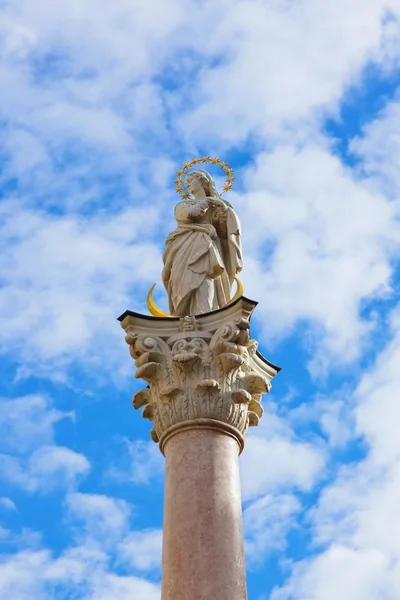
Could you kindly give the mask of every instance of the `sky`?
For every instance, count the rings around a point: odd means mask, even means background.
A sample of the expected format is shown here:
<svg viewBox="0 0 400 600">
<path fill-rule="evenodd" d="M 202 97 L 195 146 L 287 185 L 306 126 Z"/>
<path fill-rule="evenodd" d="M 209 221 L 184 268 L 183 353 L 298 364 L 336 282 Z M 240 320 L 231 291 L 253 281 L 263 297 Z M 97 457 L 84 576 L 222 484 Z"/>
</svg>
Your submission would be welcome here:
<svg viewBox="0 0 400 600">
<path fill-rule="evenodd" d="M 227 196 L 242 221 L 244 268 L 241 276 L 246 296 L 259 302 L 250 329 L 265 357 L 282 368 L 264 402 L 265 412 L 259 427 L 248 432 L 245 449 L 240 459 L 249 600 L 398 600 L 400 596 L 400 273 L 400 0 L 84 0 L 0 0 L 0 122 L 1 126 L 0 171 L 0 600 L 160 600 L 164 458 L 149 437 L 150 423 L 132 409 L 131 396 L 140 387 L 117 317 L 127 309 L 146 313 L 146 291 L 157 281 L 155 300 L 165 310 L 167 303 L 160 279 L 164 238 L 174 228 L 175 174 L 184 161 L 206 154 L 219 157 L 235 169 L 235 186 Z"/>
</svg>

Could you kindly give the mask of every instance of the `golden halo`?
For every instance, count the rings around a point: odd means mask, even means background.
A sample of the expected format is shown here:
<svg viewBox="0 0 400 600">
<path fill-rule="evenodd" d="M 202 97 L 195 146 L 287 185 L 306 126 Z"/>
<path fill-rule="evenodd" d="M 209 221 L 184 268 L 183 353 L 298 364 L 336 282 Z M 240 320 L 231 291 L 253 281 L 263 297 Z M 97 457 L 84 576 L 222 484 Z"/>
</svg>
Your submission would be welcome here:
<svg viewBox="0 0 400 600">
<path fill-rule="evenodd" d="M 152 295 L 156 284 L 153 284 L 148 293 L 146 302 L 148 310 L 152 315 L 156 317 L 169 318 L 181 318 L 177 315 L 171 315 L 165 312 L 158 307 L 154 301 Z M 239 279 L 235 276 L 234 278 L 236 282 L 237 286 L 236 293 L 226 306 L 231 305 L 243 295 L 243 286 Z"/>
<path fill-rule="evenodd" d="M 226 162 L 222 162 L 219 158 L 215 157 L 205 156 L 201 158 L 196 158 L 188 162 L 185 162 L 182 168 L 177 171 L 177 177 L 175 180 L 176 188 L 176 192 L 180 194 L 184 200 L 190 197 L 189 193 L 185 192 L 183 180 L 185 174 L 189 169 L 202 163 L 220 166 L 224 171 L 226 175 L 226 183 L 223 187 L 224 192 L 227 192 L 231 190 L 234 179 L 233 175 L 234 171 Z"/>
</svg>

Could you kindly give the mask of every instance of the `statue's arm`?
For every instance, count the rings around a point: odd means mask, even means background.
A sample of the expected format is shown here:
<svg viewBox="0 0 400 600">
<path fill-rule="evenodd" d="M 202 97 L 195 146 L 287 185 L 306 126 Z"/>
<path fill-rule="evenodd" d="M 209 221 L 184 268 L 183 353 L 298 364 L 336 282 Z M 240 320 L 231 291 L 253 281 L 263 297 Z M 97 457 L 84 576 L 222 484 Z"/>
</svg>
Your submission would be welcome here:
<svg viewBox="0 0 400 600">
<path fill-rule="evenodd" d="M 175 216 L 177 221 L 186 222 L 196 221 L 200 218 L 205 214 L 209 207 L 208 202 L 199 202 L 195 204 L 189 204 L 184 202 L 178 204 L 175 208 Z"/>
</svg>

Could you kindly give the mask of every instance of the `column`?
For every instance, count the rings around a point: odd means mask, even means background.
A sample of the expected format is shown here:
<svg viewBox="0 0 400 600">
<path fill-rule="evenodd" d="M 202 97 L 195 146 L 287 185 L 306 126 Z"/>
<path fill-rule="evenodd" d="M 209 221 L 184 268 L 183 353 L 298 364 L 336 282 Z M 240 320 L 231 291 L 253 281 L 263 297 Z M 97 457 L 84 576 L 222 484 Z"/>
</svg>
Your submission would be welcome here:
<svg viewBox="0 0 400 600">
<path fill-rule="evenodd" d="M 152 421 L 151 437 L 159 446 L 166 459 L 162 571 L 162 600 L 247 600 L 238 457 L 244 446 L 244 436 L 249 426 L 256 426 L 263 413 L 261 398 L 271 387 L 270 381 L 280 370 L 257 352 L 257 342 L 250 338 L 249 322 L 255 303 L 243 297 L 233 305 L 198 317 L 170 318 L 153 318 L 128 311 L 119 318 L 137 368 L 135 376 L 146 381 L 149 385 L 135 394 L 133 404 L 136 409 L 143 408 L 142 416 Z"/>
</svg>

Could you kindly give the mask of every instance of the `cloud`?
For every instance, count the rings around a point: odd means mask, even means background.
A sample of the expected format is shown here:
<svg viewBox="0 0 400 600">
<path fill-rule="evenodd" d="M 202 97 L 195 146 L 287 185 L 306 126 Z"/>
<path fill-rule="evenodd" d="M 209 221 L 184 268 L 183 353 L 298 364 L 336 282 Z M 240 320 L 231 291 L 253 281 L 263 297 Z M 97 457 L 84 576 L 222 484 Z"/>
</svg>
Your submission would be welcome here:
<svg viewBox="0 0 400 600">
<path fill-rule="evenodd" d="M 245 501 L 262 495 L 295 489 L 306 491 L 311 489 L 318 478 L 322 475 L 325 461 L 323 449 L 308 442 L 303 442 L 298 439 L 288 423 L 278 416 L 271 405 L 265 407 L 266 411 L 257 432 L 247 434 L 245 450 L 241 456 L 240 468 L 241 472 L 242 494 Z"/>
<path fill-rule="evenodd" d="M 365 182 L 356 180 L 353 174 L 322 146 L 307 145 L 297 150 L 290 146 L 281 147 L 270 153 L 260 154 L 254 167 L 246 175 L 248 192 L 238 198 L 243 224 L 245 246 L 251 247 L 243 277 L 247 295 L 262 299 L 258 308 L 259 319 L 268 324 L 262 330 L 267 338 L 279 339 L 290 331 L 300 322 L 306 322 L 312 331 L 309 339 L 310 349 L 314 354 L 316 342 L 320 350 L 312 360 L 313 373 L 322 372 L 332 363 L 353 361 L 365 346 L 366 336 L 376 327 L 376 317 L 372 315 L 360 317 L 361 308 L 370 300 L 390 297 L 392 272 L 391 261 L 393 250 L 399 247 L 399 235 L 397 225 L 397 208 L 376 191 L 371 190 Z"/>
<path fill-rule="evenodd" d="M 128 531 L 130 511 L 128 504 L 125 500 L 111 498 L 104 495 L 94 494 L 72 493 L 66 499 L 69 517 L 72 522 L 76 522 L 80 524 L 80 529 L 77 528 L 78 536 L 95 541 L 103 545 L 111 544 L 122 537 Z"/>
<path fill-rule="evenodd" d="M 48 550 L 31 551 L 21 551 L 12 556 L 3 556 L 0 566 L 0 600 L 6 600 L 11 597 L 17 600 L 29 600 L 33 597 L 37 600 L 51 600 L 56 597 L 61 600 L 73 597 L 78 597 L 83 600 L 110 600 L 115 597 L 126 600 L 136 596 L 145 600 L 159 600 L 160 594 L 158 586 L 138 577 L 130 576 L 120 576 L 108 571 L 107 556 L 96 550 L 78 546 L 67 551 L 58 558 L 54 558 Z"/>
<path fill-rule="evenodd" d="M 151 441 L 147 442 L 140 440 L 136 440 L 132 442 L 127 442 L 130 457 L 131 471 L 129 476 L 131 481 L 135 483 L 149 483 L 150 480 L 154 478 L 161 477 L 164 471 L 164 458 L 161 453 L 157 444 Z"/>
<path fill-rule="evenodd" d="M 72 411 L 61 411 L 54 408 L 50 399 L 41 395 L 31 395 L 12 399 L 4 398 L 0 400 L 0 452 L 0 472 L 7 483 L 20 487 L 31 493 L 39 491 L 43 493 L 51 491 L 59 487 L 73 487 L 79 477 L 87 474 L 90 469 L 90 464 L 85 456 L 66 447 L 55 445 L 55 425 L 64 418 L 74 419 L 76 414 Z"/>
<path fill-rule="evenodd" d="M 90 469 L 90 463 L 83 455 L 61 446 L 42 446 L 27 458 L 0 454 L 0 471 L 4 480 L 10 484 L 18 486 L 31 493 L 36 492 L 47 493 L 61 486 L 69 488 L 73 487 L 80 476 L 87 474 Z"/>
<path fill-rule="evenodd" d="M 358 437 L 355 429 L 354 406 L 353 390 L 347 385 L 335 390 L 330 394 L 326 395 L 318 393 L 315 399 L 311 401 L 307 400 L 294 408 L 287 415 L 294 427 L 298 427 L 309 428 L 314 422 L 320 429 L 321 433 L 327 440 L 330 449 L 344 449 L 347 445 Z"/>
<path fill-rule="evenodd" d="M 252 156 L 237 175 L 243 184 L 232 200 L 243 221 L 246 294 L 262 300 L 256 314 L 265 341 L 271 345 L 307 325 L 301 344 L 310 352 L 313 375 L 327 374 L 332 366 L 357 360 L 369 346 L 382 318 L 373 309 L 375 300 L 393 299 L 393 259 L 398 256 L 398 175 L 397 106 L 395 102 L 349 146 L 359 160 L 357 168 L 346 167 L 323 129 L 325 116 L 338 116 L 341 101 L 363 82 L 366 66 L 375 64 L 379 73 L 396 67 L 400 53 L 397 40 L 400 6 L 397 0 L 354 0 L 289 2 L 285 0 L 198 3 L 187 0 L 132 2 L 42 2 L 39 6 L 18 0 L 3 8 L 1 77 L 7 92 L 0 107 L 3 130 L 1 156 L 5 197 L 1 211 L 1 352 L 20 364 L 19 376 L 40 375 L 66 382 L 72 365 L 96 373 L 96 380 L 125 375 L 129 359 L 115 316 L 127 307 L 143 311 L 148 287 L 160 277 L 162 238 L 173 225 L 171 182 L 175 163 L 202 150 L 227 156 Z M 331 446 L 343 447 L 355 432 L 369 444 L 367 461 L 341 469 L 325 489 L 311 517 L 315 557 L 294 566 L 292 576 L 275 598 L 330 600 L 335 597 L 370 600 L 399 598 L 397 538 L 389 539 L 398 495 L 396 408 L 398 352 L 395 340 L 374 370 L 367 374 L 351 400 L 352 419 L 342 403 L 317 409 Z M 129 510 L 124 502 L 98 494 L 74 494 L 74 480 L 90 468 L 84 455 L 55 445 L 54 423 L 71 414 L 57 412 L 47 401 L 27 400 L 27 418 L 19 422 L 12 404 L 4 405 L 5 443 L 1 466 L 8 480 L 31 491 L 48 491 L 54 483 L 68 487 L 67 505 L 79 547 L 67 549 L 55 558 L 48 550 L 17 553 L 1 562 L 0 598 L 47 600 L 57 595 L 99 600 L 159 597 L 159 587 L 132 575 L 120 576 L 109 571 L 110 556 L 100 549 L 108 540 L 126 550 L 137 541 L 147 550 L 129 563 L 131 569 L 153 569 L 160 533 L 129 532 Z M 249 434 L 242 462 L 243 493 L 248 504 L 245 515 L 250 555 L 281 547 L 299 509 L 294 493 L 311 491 L 324 474 L 328 449 L 316 437 L 303 440 L 290 428 L 291 415 L 266 414 L 259 432 Z M 131 445 L 133 482 L 147 482 L 163 461 L 156 447 L 139 442 Z M 339 427 L 345 418 L 346 433 Z"/>
<path fill-rule="evenodd" d="M 5 497 L 1 497 L 0 500 L 0 505 L 4 508 L 8 510 L 15 511 L 17 511 L 17 508 L 14 502 L 9 498 Z"/>
<path fill-rule="evenodd" d="M 10 399 L 6 398 L 0 399 L 0 450 L 9 451 L 19 454 L 28 452 L 43 444 L 51 444 L 54 439 L 54 427 L 56 423 L 65 418 L 74 419 L 74 411 L 63 412 L 53 408 L 50 399 L 41 395 L 31 395 Z"/>
<path fill-rule="evenodd" d="M 382 577 L 385 573 L 384 557 L 379 553 L 374 551 L 360 552 L 338 546 L 334 546 L 325 554 L 309 564 L 306 563 L 295 572 L 299 576 L 281 590 L 272 592 L 271 600 L 334 600 L 339 597 L 345 600 L 363 600 L 368 599 L 393 600 L 398 597 L 399 588 L 394 589 L 390 580 Z"/>
<path fill-rule="evenodd" d="M 332 4 L 309 0 L 302 2 L 265 2 L 254 0 L 249 2 L 235 2 L 226 12 L 224 3 L 214 6 L 215 16 L 209 22 L 207 57 L 219 54 L 222 58 L 216 63 L 203 61 L 190 96 L 192 104 L 180 120 L 180 125 L 189 139 L 220 147 L 242 143 L 252 134 L 260 145 L 291 138 L 295 141 L 311 133 L 327 113 L 336 111 L 340 100 L 349 85 L 357 83 L 366 64 L 373 61 L 386 66 L 390 62 L 387 42 L 393 39 L 393 28 L 386 22 L 388 13 L 393 14 L 392 23 L 399 14 L 398 0 L 355 0 L 350 5 L 344 0 Z M 392 44 L 390 53 L 391 61 L 399 48 Z"/>
<path fill-rule="evenodd" d="M 246 246 L 244 279 L 247 293 L 263 299 L 258 312 L 271 323 L 265 335 L 274 339 L 290 333 L 298 322 L 306 320 L 322 343 L 326 364 L 313 364 L 314 371 L 328 366 L 330 360 L 354 360 L 365 337 L 375 324 L 372 318 L 360 319 L 360 303 L 389 292 L 391 272 L 387 248 L 398 242 L 393 233 L 394 209 L 378 194 L 353 177 L 332 154 L 332 149 L 321 131 L 322 115 L 333 114 L 349 85 L 358 82 L 363 69 L 370 61 L 389 69 L 400 51 L 392 39 L 400 8 L 396 0 L 374 0 L 336 3 L 237 1 L 227 9 L 225 0 L 203 7 L 188 0 L 175 0 L 166 6 L 158 0 L 134 6 L 127 0 L 97 4 L 93 20 L 93 1 L 82 6 L 75 1 L 57 9 L 48 1 L 37 12 L 20 0 L 5 9 L 2 77 L 8 90 L 0 109 L 7 126 L 4 137 L 4 178 L 12 192 L 3 212 L 2 238 L 7 245 L 2 273 L 2 349 L 25 363 L 19 374 L 28 374 L 38 367 L 45 376 L 65 379 L 67 366 L 77 360 L 94 371 L 100 363 L 115 373 L 124 360 L 114 319 L 127 305 L 143 311 L 147 287 L 159 279 L 161 267 L 161 235 L 167 234 L 166 217 L 172 225 L 172 179 L 176 154 L 196 154 L 198 146 L 210 146 L 209 151 L 225 152 L 257 135 L 255 169 L 244 170 L 244 196 L 234 200 L 243 219 Z M 30 344 L 26 344 L 24 318 L 30 320 Z M 94 342 L 98 330 L 108 337 L 100 346 Z M 265 251 L 265 244 L 274 246 L 270 257 Z"/>
<path fill-rule="evenodd" d="M 47 600 L 50 596 L 44 592 L 40 574 L 48 555 L 45 551 L 35 552 L 28 552 L 19 553 L 9 558 L 8 560 L 3 557 L 0 566 L 0 598 L 5 600 L 12 596 L 18 600 L 27 600 L 33 596 L 39 600 Z"/>
<path fill-rule="evenodd" d="M 40 600 L 51 600 L 56 597 L 60 600 L 75 597 L 84 600 L 92 600 L 99 598 L 110 600 L 116 597 L 128 600 L 134 596 L 148 600 L 158 600 L 160 596 L 159 586 L 131 572 L 156 567 L 156 560 L 150 556 L 154 552 L 158 559 L 160 538 L 159 533 L 147 531 L 133 532 L 129 530 L 130 509 L 125 501 L 98 494 L 69 493 L 64 506 L 66 510 L 65 522 L 71 530 L 76 544 L 60 548 L 57 553 L 41 546 L 40 540 L 30 535 L 31 547 L 26 542 L 29 537 L 14 537 L 17 547 L 13 554 L 3 553 L 0 558 L 0 600 L 5 600 L 12 597 L 16 600 L 27 600 L 33 598 Z M 124 575 L 114 572 L 115 565 L 119 566 L 124 563 Z M 134 559 L 126 554 L 129 550 L 133 551 Z M 136 539 L 141 545 L 133 545 Z"/>
<path fill-rule="evenodd" d="M 395 600 L 400 592 L 400 530 L 398 526 L 398 508 L 400 500 L 400 474 L 399 463 L 400 447 L 396 428 L 398 408 L 397 391 L 400 384 L 400 373 L 398 367 L 400 356 L 400 330 L 399 307 L 392 314 L 392 339 L 377 357 L 376 361 L 363 375 L 353 395 L 356 430 L 366 443 L 367 449 L 365 459 L 339 467 L 336 478 L 322 490 L 318 503 L 310 512 L 315 557 L 294 564 L 291 578 L 283 588 L 274 592 L 273 600 L 329 600 L 339 597 L 345 600 Z"/>
<path fill-rule="evenodd" d="M 271 553 L 284 550 L 286 546 L 286 535 L 292 528 L 296 526 L 296 518 L 301 508 L 300 503 L 295 496 L 288 494 L 282 494 L 274 496 L 271 493 L 253 502 L 245 508 L 243 517 L 247 560 L 254 566 L 261 563 L 266 560 Z"/>
<path fill-rule="evenodd" d="M 399 127 L 400 105 L 398 93 L 395 98 L 387 103 L 375 119 L 367 123 L 359 136 L 352 140 L 350 149 L 360 161 L 359 170 L 374 183 L 377 188 L 382 190 L 389 198 L 397 199 L 400 189 L 400 170 L 399 166 L 400 154 Z"/>
<path fill-rule="evenodd" d="M 141 571 L 146 572 L 161 568 L 161 563 L 162 535 L 162 530 L 158 529 L 148 529 L 150 530 L 135 531 L 128 534 L 118 546 L 119 561 L 124 564 L 129 565 L 135 569 Z"/>
<path fill-rule="evenodd" d="M 112 361 L 117 368 L 126 355 L 123 340 L 116 318 L 131 303 L 130 294 L 135 284 L 144 283 L 142 303 L 146 295 L 145 288 L 157 278 L 161 259 L 158 248 L 150 242 L 135 240 L 146 222 L 152 223 L 146 228 L 148 232 L 157 224 L 157 210 L 130 209 L 111 218 L 97 217 L 81 221 L 74 218 L 60 218 L 24 209 L 15 217 L 11 204 L 3 208 L 2 242 L 5 259 L 0 270 L 3 285 L 0 294 L 0 303 L 3 307 L 1 325 L 1 346 L 4 352 L 13 352 L 26 366 L 34 365 L 36 374 L 51 364 L 56 372 L 71 361 L 78 360 L 92 365 L 101 359 L 111 366 L 109 355 L 107 361 L 104 354 L 117 355 L 119 361 Z M 26 332 L 25 319 L 29 319 L 30 329 L 29 344 L 26 344 Z M 100 329 L 103 341 L 101 345 L 93 342 Z"/>
<path fill-rule="evenodd" d="M 161 565 L 161 553 L 162 531 L 158 529 L 130 530 L 131 508 L 125 500 L 98 494 L 72 493 L 66 497 L 67 519 L 72 526 L 75 538 L 83 547 L 97 548 L 103 551 L 107 549 L 109 553 L 115 555 L 116 563 L 129 571 L 144 572 L 159 570 Z"/>
<path fill-rule="evenodd" d="M 159 600 L 160 596 L 160 591 L 158 586 L 152 583 L 136 577 L 120 576 L 113 574 L 107 574 L 106 576 L 100 575 L 93 583 L 93 590 L 84 600 L 112 600 L 116 597 L 121 600 L 131 600 L 132 597 L 139 597 L 144 600 Z"/>
<path fill-rule="evenodd" d="M 90 470 L 90 463 L 83 455 L 73 451 L 71 449 L 59 446 L 44 446 L 35 452 L 29 459 L 29 472 L 31 477 L 37 478 L 39 487 L 41 482 L 46 482 L 60 478 L 65 484 L 69 485 L 73 484 L 77 476 L 85 474 Z"/>
</svg>

